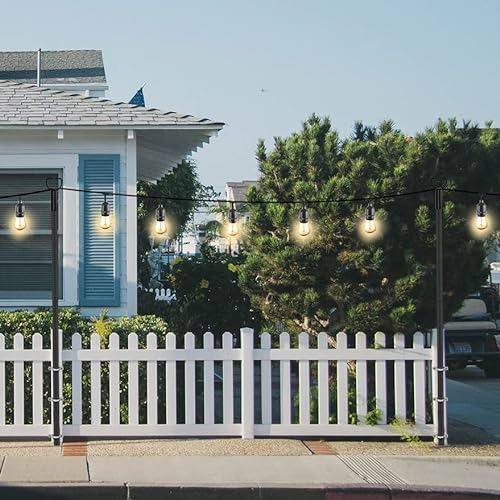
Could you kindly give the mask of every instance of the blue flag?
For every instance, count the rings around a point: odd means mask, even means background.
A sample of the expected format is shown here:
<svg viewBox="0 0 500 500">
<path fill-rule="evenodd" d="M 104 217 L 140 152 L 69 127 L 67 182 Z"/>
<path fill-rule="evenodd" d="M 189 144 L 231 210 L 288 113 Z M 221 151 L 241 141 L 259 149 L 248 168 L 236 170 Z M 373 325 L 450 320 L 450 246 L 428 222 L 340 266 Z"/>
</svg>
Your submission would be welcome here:
<svg viewBox="0 0 500 500">
<path fill-rule="evenodd" d="M 135 94 L 129 102 L 129 104 L 137 105 L 138 106 L 145 107 L 145 103 L 144 98 L 142 87 L 141 87 Z"/>
</svg>

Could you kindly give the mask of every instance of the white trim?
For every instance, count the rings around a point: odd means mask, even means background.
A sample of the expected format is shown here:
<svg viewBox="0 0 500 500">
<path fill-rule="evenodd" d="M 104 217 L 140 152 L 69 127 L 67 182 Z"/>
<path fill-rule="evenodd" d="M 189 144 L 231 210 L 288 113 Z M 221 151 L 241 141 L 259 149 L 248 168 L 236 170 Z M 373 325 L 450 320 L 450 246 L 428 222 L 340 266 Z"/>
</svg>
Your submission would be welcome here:
<svg viewBox="0 0 500 500">
<path fill-rule="evenodd" d="M 78 223 L 79 205 L 78 193 L 65 190 L 62 194 L 63 216 L 62 224 L 63 236 L 63 292 L 60 306 L 76 306 L 78 302 L 78 264 L 79 260 L 78 235 Z M 78 154 L 0 154 L 0 170 L 28 170 L 32 171 L 43 170 L 58 170 L 62 171 L 63 185 L 78 188 Z M 0 307 L 27 307 L 50 306 L 52 301 L 44 299 L 14 300 L 0 299 Z"/>
<path fill-rule="evenodd" d="M 134 197 L 125 197 L 126 209 L 126 282 L 127 291 L 126 304 L 128 316 L 137 315 L 137 199 Z M 134 139 L 125 138 L 125 144 L 126 152 L 125 156 L 126 166 L 126 194 L 137 194 L 137 140 L 134 133 Z"/>
</svg>

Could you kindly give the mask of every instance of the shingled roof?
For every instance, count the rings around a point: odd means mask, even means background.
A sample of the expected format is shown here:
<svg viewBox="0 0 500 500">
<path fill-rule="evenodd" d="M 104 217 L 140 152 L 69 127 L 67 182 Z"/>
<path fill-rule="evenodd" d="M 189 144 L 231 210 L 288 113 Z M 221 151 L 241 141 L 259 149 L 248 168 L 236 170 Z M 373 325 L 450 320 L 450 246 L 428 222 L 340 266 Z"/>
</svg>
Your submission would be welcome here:
<svg viewBox="0 0 500 500">
<path fill-rule="evenodd" d="M 41 56 L 41 83 L 51 84 L 106 83 L 106 79 L 101 50 L 65 50 L 63 51 L 42 51 Z M 36 83 L 37 77 L 37 51 L 24 52 L 0 52 L 0 80 L 11 80 L 23 83 Z"/>
<path fill-rule="evenodd" d="M 147 108 L 120 102 L 116 102 L 101 98 L 83 96 L 79 94 L 65 91 L 60 91 L 17 82 L 0 80 L 0 128 L 41 128 L 50 127 L 59 128 L 72 127 L 85 128 L 89 127 L 135 129 L 199 128 L 220 130 L 224 123 L 171 111 L 166 112 L 153 108 Z"/>
</svg>

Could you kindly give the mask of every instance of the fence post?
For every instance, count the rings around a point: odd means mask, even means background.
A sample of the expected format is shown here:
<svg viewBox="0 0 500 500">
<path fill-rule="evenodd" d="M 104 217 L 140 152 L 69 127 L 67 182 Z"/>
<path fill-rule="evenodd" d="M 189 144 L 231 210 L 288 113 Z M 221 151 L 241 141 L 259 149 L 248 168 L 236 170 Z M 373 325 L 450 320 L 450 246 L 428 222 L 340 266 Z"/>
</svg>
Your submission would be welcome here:
<svg viewBox="0 0 500 500">
<path fill-rule="evenodd" d="M 254 333 L 252 328 L 243 328 L 240 330 L 241 334 L 241 376 L 242 394 L 241 398 L 242 404 L 241 414 L 242 434 L 243 439 L 254 439 L 254 357 L 253 353 L 254 343 Z"/>
</svg>

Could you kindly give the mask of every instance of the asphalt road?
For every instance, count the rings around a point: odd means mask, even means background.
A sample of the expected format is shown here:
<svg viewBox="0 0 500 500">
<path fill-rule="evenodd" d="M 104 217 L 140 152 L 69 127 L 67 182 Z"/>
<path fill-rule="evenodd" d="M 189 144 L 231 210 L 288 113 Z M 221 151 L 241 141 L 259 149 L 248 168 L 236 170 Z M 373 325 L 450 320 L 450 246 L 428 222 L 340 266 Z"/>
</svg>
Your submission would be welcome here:
<svg viewBox="0 0 500 500">
<path fill-rule="evenodd" d="M 450 442 L 457 442 L 500 443 L 500 379 L 487 379 L 481 370 L 475 367 L 470 366 L 465 369 L 449 372 L 447 387 L 449 428 Z"/>
</svg>

